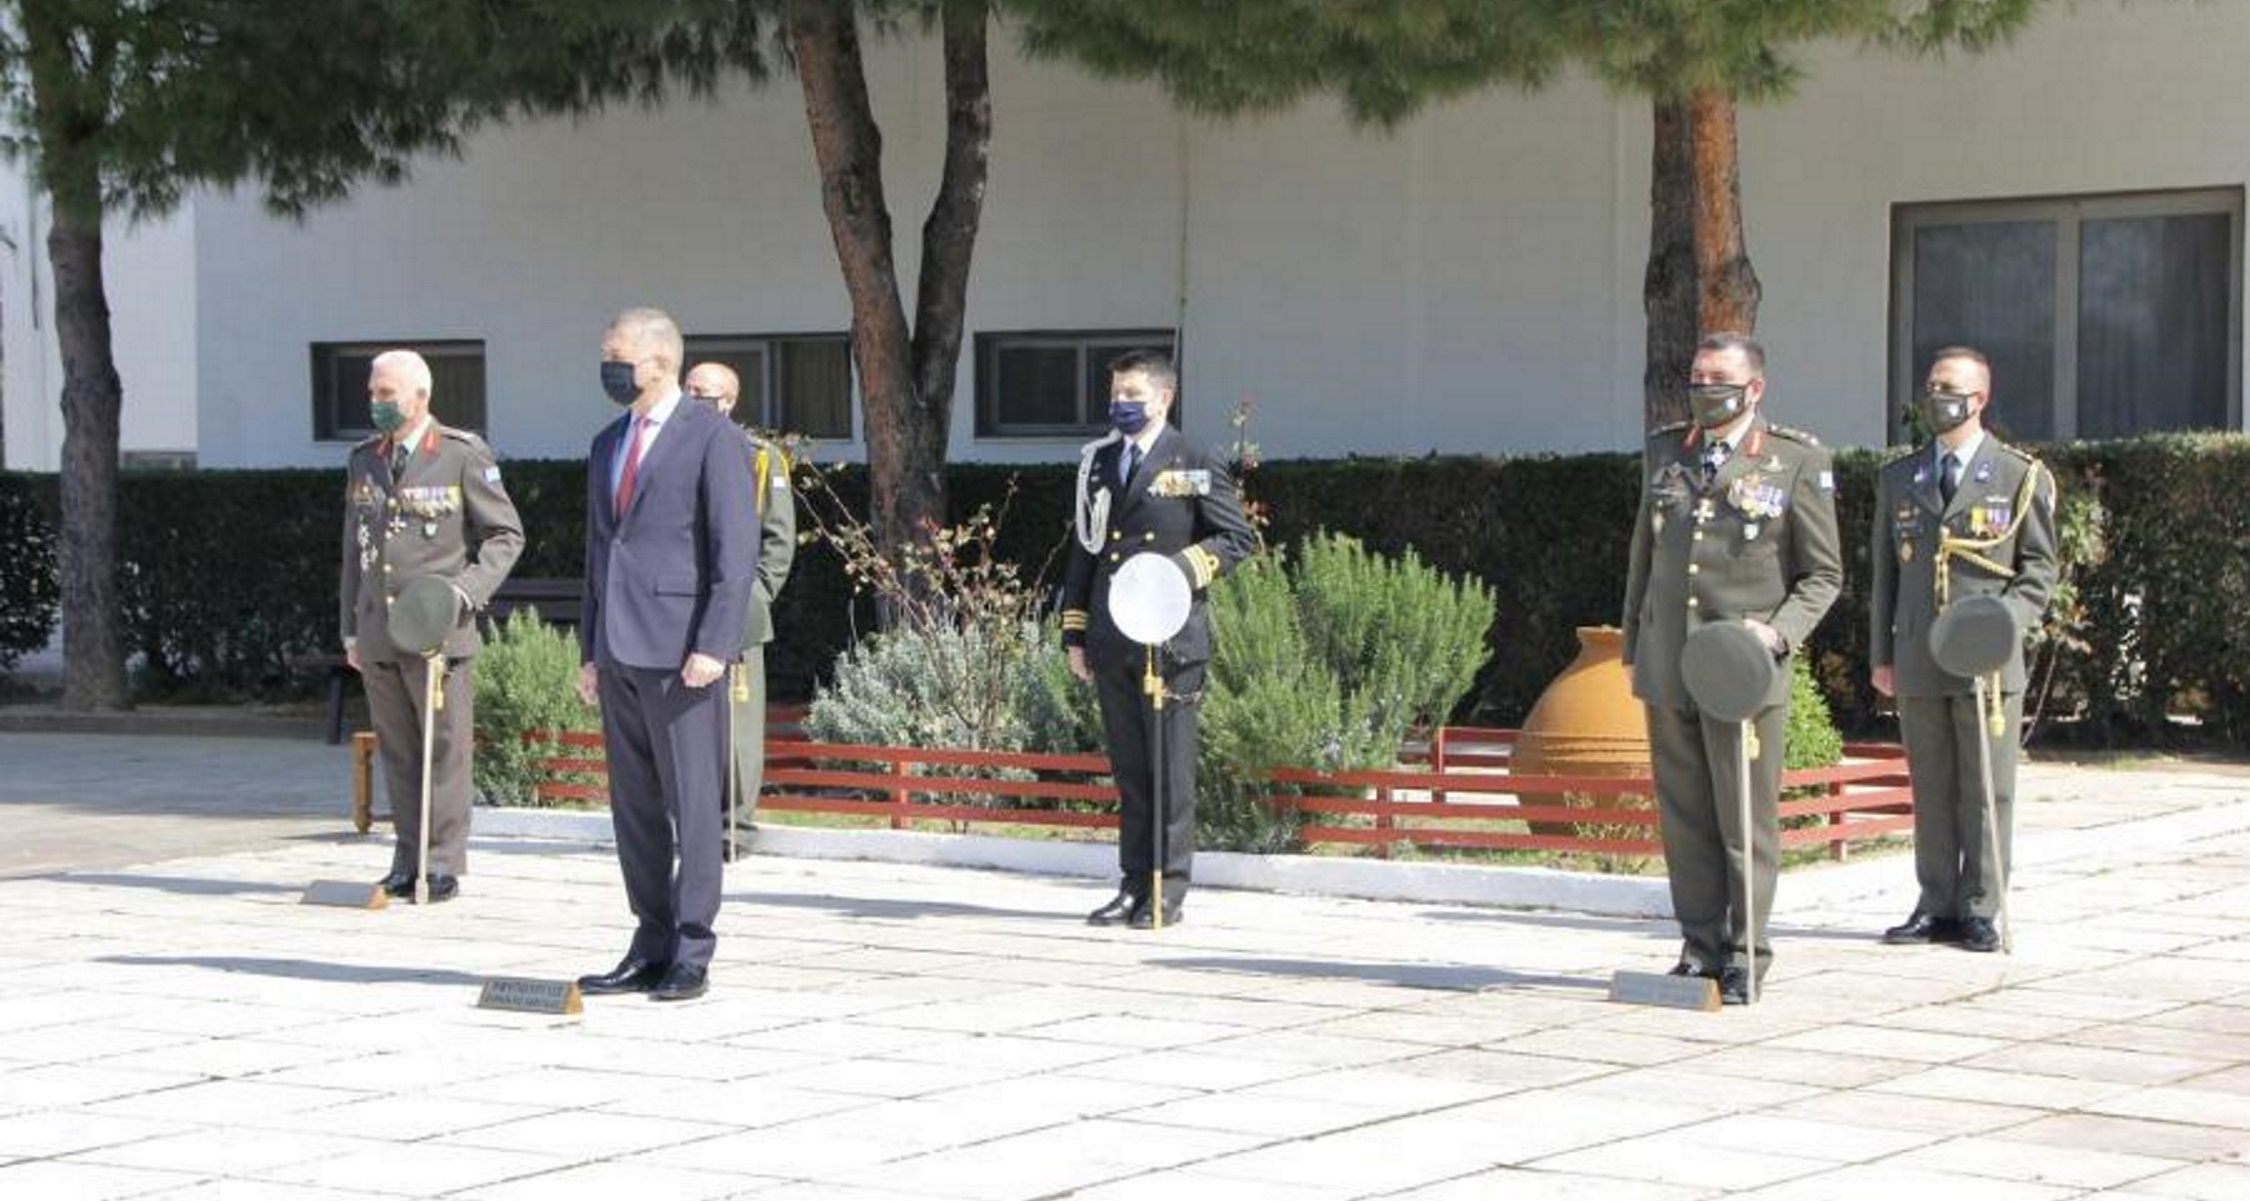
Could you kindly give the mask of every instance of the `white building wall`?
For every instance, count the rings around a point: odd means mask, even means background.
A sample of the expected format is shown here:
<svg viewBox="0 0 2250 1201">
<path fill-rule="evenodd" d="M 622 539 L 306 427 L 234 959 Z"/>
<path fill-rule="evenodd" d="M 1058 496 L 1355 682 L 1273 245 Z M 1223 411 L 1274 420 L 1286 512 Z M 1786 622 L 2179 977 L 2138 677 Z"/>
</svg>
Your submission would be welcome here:
<svg viewBox="0 0 2250 1201">
<path fill-rule="evenodd" d="M 114 219 L 105 227 L 105 277 L 112 316 L 113 350 L 123 387 L 120 441 L 123 452 L 193 452 L 198 440 L 194 377 L 197 316 L 195 301 L 196 222 L 192 206 L 165 218 L 137 225 Z M 5 422 L 4 468 L 49 471 L 58 466 L 65 431 L 60 406 L 63 371 L 53 323 L 53 282 L 46 255 L 47 205 L 31 184 L 22 162 L 0 163 L 0 369 L 0 420 Z"/>
<path fill-rule="evenodd" d="M 996 136 L 955 405 L 955 457 L 1023 461 L 1068 458 L 1076 441 L 976 438 L 974 336 L 979 330 L 1181 327 L 1191 434 L 1218 441 L 1239 398 L 1258 401 L 1252 435 L 1272 455 L 1624 449 L 1639 442 L 1649 143 L 1647 103 L 1572 77 L 1535 96 L 1502 89 L 1436 108 L 1391 133 L 1355 129 L 1328 103 L 1222 124 L 1181 118 L 1154 87 L 1118 85 L 1000 53 L 994 63 Z M 335 464 L 344 448 L 312 439 L 309 344 L 322 341 L 481 337 L 486 343 L 491 436 L 509 456 L 575 456 L 611 410 L 594 385 L 598 328 L 619 307 L 653 301 L 696 333 L 840 332 L 847 314 L 795 83 L 783 75 L 759 92 L 733 86 L 717 101 L 486 131 L 461 162 L 424 163 L 406 189 L 368 191 L 295 227 L 266 217 L 253 197 L 208 197 L 152 245 L 112 254 L 131 436 L 174 392 L 154 393 L 146 380 L 194 380 L 192 407 L 175 420 L 212 465 Z M 1766 289 L 1760 331 L 1772 350 L 1774 413 L 1842 444 L 1878 443 L 1885 435 L 1892 207 L 1897 203 L 2223 186 L 2250 181 L 2250 92 L 2236 60 L 2250 40 L 2250 5 L 2087 1 L 2048 12 L 2016 45 L 1992 54 L 1913 62 L 1841 45 L 1821 50 L 1792 102 L 1746 109 L 1742 131 L 1748 242 Z M 903 294 L 911 306 L 920 229 L 943 150 L 941 67 L 934 45 L 911 39 L 870 46 Z M 21 346 L 22 241 L 7 276 L 9 460 L 43 443 Z M 193 239 L 193 304 L 177 298 L 181 255 L 173 236 Z"/>
</svg>

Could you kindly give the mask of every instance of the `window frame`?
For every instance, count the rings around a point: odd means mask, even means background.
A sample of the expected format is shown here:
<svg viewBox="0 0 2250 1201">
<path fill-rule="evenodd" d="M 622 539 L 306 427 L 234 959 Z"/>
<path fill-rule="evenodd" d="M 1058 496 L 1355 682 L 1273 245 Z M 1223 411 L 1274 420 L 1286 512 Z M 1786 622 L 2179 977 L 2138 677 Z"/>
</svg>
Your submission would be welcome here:
<svg viewBox="0 0 2250 1201">
<path fill-rule="evenodd" d="M 2081 228 L 2087 220 L 2223 215 L 2229 220 L 2228 350 L 2225 428 L 2243 430 L 2243 322 L 2245 188 L 2230 186 L 1892 204 L 1888 375 L 1884 401 L 1886 435 L 1896 443 L 1907 434 L 1899 400 L 1918 384 L 1927 365 L 1912 362 L 1914 325 L 1914 236 L 1922 227 L 2053 221 L 2056 231 L 2054 360 L 2053 364 L 2052 427 L 2056 442 L 2078 438 L 2080 398 L 2078 384 Z"/>
<path fill-rule="evenodd" d="M 1089 371 L 1088 351 L 1098 346 L 1109 351 L 1105 362 L 1131 350 L 1156 349 L 1168 354 L 1178 363 L 1179 332 L 1175 329 L 1155 327 L 981 330 L 974 335 L 974 404 L 973 436 L 977 441 L 1022 442 L 1049 439 L 1079 439 L 1102 434 L 1107 428 L 1106 417 L 1074 425 L 1003 423 L 997 418 L 998 382 L 997 356 L 1005 349 L 1023 346 L 1070 346 L 1080 354 L 1076 377 L 1082 388 Z M 1181 424 L 1182 402 L 1176 394 L 1169 422 L 1178 428 Z M 1082 392 L 1079 398 L 1081 414 L 1086 410 L 1088 399 Z M 1100 407 L 1106 412 L 1106 396 Z"/>
<path fill-rule="evenodd" d="M 427 338 L 423 339 L 377 340 L 359 339 L 310 342 L 308 355 L 311 384 L 313 442 L 320 444 L 355 444 L 379 433 L 372 426 L 362 429 L 342 426 L 338 411 L 339 395 L 324 395 L 323 389 L 333 381 L 333 359 L 340 355 L 373 357 L 389 350 L 410 350 L 428 359 L 475 357 L 480 381 L 482 416 L 475 425 L 446 420 L 444 424 L 473 432 L 489 439 L 491 397 L 487 343 L 483 338 Z M 433 396 L 433 404 L 442 410 L 445 398 Z"/>
<path fill-rule="evenodd" d="M 776 333 L 695 333 L 683 335 L 683 358 L 681 378 L 697 363 L 715 354 L 758 352 L 762 362 L 762 377 L 757 383 L 763 409 L 755 428 L 770 431 L 799 433 L 815 439 L 855 443 L 859 440 L 861 422 L 857 368 L 852 355 L 849 331 L 824 330 Z M 787 430 L 775 421 L 780 400 L 781 358 L 778 345 L 789 342 L 838 342 L 844 348 L 848 383 L 844 404 L 848 430 L 841 436 Z"/>
</svg>

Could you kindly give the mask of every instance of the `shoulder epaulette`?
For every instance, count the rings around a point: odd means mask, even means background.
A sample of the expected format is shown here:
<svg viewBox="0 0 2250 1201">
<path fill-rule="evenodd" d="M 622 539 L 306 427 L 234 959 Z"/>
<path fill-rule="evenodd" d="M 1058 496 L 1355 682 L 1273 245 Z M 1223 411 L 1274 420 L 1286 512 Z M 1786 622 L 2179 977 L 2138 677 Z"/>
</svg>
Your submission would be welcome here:
<svg viewBox="0 0 2250 1201">
<path fill-rule="evenodd" d="M 477 447 L 484 447 L 483 439 L 473 432 L 453 427 L 440 425 L 438 429 L 441 436 L 449 438 Z"/>
<path fill-rule="evenodd" d="M 1994 440 L 1995 450 L 2010 455 L 2025 463 L 2035 464 L 2040 463 L 2039 458 L 2029 450 L 2010 444 Z"/>
<path fill-rule="evenodd" d="M 1687 430 L 1693 424 L 1687 420 L 1681 420 L 1656 427 L 1648 431 L 1646 436 L 1651 439 L 1679 434 Z"/>
<path fill-rule="evenodd" d="M 1776 436 L 1806 445 L 1817 447 L 1821 445 L 1820 440 L 1814 435 L 1804 430 L 1777 424 L 1768 424 L 1768 431 Z"/>
</svg>

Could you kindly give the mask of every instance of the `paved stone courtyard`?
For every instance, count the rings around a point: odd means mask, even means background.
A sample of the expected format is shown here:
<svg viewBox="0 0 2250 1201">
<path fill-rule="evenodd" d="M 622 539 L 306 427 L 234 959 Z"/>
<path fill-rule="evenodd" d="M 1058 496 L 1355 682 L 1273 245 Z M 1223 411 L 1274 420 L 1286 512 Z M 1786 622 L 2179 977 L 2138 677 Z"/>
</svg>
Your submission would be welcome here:
<svg viewBox="0 0 2250 1201">
<path fill-rule="evenodd" d="M 370 913 L 299 906 L 312 878 L 373 879 L 388 859 L 384 840 L 283 833 L 233 849 L 0 881 L 0 1198 L 142 1197 L 1227 1198 L 1941 1199 L 2111 1197 L 2238 1201 L 2250 1183 L 2250 815 L 2173 838 L 2090 839 L 2021 873 L 2015 957 L 1877 945 L 1872 932 L 1904 915 L 1896 901 L 1791 914 L 1763 1004 L 1713 1015 L 1624 1007 L 1603 999 L 1612 969 L 1664 967 L 1674 946 L 1665 924 L 1589 916 L 1202 890 L 1183 925 L 1155 937 L 1080 925 L 1101 890 L 1084 882 L 951 869 L 761 857 L 732 870 L 711 996 L 682 1006 L 593 997 L 577 1021 L 478 1011 L 472 1002 L 487 975 L 563 977 L 610 966 L 629 930 L 616 868 L 606 850 L 553 842 L 479 840 L 458 902 Z M 2207 813 L 2250 812 L 2250 783 L 2213 777 Z M 2108 772 L 2122 791 L 2155 777 Z"/>
</svg>

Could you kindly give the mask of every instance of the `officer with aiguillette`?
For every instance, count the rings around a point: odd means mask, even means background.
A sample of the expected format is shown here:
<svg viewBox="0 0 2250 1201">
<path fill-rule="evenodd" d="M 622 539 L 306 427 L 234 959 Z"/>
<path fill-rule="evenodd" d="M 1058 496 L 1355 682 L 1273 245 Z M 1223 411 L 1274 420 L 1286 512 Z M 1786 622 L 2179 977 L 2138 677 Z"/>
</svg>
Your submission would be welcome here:
<svg viewBox="0 0 2250 1201">
<path fill-rule="evenodd" d="M 1073 674 L 1096 685 L 1112 773 L 1121 797 L 1119 892 L 1087 918 L 1094 925 L 1126 924 L 1137 930 L 1178 923 L 1191 876 L 1195 829 L 1195 768 L 1199 703 L 1212 640 L 1204 593 L 1218 577 L 1252 552 L 1256 542 L 1224 463 L 1187 440 L 1167 419 L 1177 394 L 1178 375 L 1168 356 L 1136 350 L 1110 364 L 1112 434 L 1084 448 L 1076 493 L 1075 534 L 1064 589 L 1063 640 Z M 1193 599 L 1185 626 L 1154 653 L 1166 699 L 1159 718 L 1143 688 L 1147 651 L 1119 630 L 1109 609 L 1110 578 L 1122 564 L 1147 551 L 1169 557 L 1188 578 Z M 1158 769 L 1163 773 L 1164 860 L 1158 865 L 1153 825 Z M 1152 766 L 1151 744 L 1161 719 L 1164 764 Z M 1162 867 L 1162 897 L 1151 897 L 1150 875 Z"/>
<path fill-rule="evenodd" d="M 1623 619 L 1625 660 L 1646 713 L 1667 870 L 1683 946 L 1673 974 L 1715 978 L 1725 1004 L 1748 1003 L 1753 970 L 1761 983 L 1772 957 L 1769 946 L 1750 946 L 1740 873 L 1746 839 L 1751 853 L 1757 930 L 1766 931 L 1779 863 L 1778 801 L 1789 699 L 1790 673 L 1775 670 L 1763 707 L 1742 729 L 1700 713 L 1686 687 L 1680 662 L 1688 636 L 1707 623 L 1741 622 L 1779 662 L 1787 659 L 1814 629 L 1839 592 L 1842 578 L 1831 457 L 1810 434 L 1768 423 L 1759 408 L 1766 390 L 1763 348 L 1745 335 L 1719 332 L 1702 339 L 1691 368 L 1689 396 L 1694 422 L 1653 430 L 1646 448 L 1643 493 L 1632 538 Z M 1740 829 L 1735 742 L 1750 731 L 1751 830 Z"/>
<path fill-rule="evenodd" d="M 473 614 L 487 604 L 520 555 L 524 542 L 520 518 L 504 489 L 492 452 L 476 434 L 443 426 L 430 414 L 431 376 L 427 362 L 411 351 L 391 350 L 373 359 L 369 386 L 373 424 L 382 433 L 353 447 L 348 463 L 341 578 L 341 633 L 349 663 L 362 674 L 387 785 L 396 838 L 392 866 L 380 884 L 393 898 L 413 895 L 420 834 L 423 700 L 432 663 L 415 648 L 393 647 L 386 612 L 408 582 L 428 575 L 448 582 L 459 596 L 458 623 L 443 643 L 441 692 L 431 730 L 428 898 L 435 903 L 452 899 L 465 868 L 471 804 L 472 658 L 481 645 Z"/>
<path fill-rule="evenodd" d="M 1870 681 L 1879 693 L 1896 696 L 1914 798 L 1917 906 L 1905 922 L 1884 932 L 1889 944 L 1947 943 L 1980 953 L 1999 950 L 2003 939 L 1995 924 L 2010 855 L 2015 769 L 2026 679 L 2022 638 L 2015 640 L 1980 713 L 1974 680 L 1950 674 L 1933 659 L 1929 635 L 1939 613 L 1955 600 L 1996 596 L 2013 612 L 2020 633 L 2037 631 L 2057 576 L 2054 478 L 2034 457 L 1991 436 L 1983 422 L 1993 387 L 1988 359 L 1970 347 L 1951 347 L 1937 351 L 1917 406 L 1931 442 L 1885 464 L 1879 474 L 1871 544 Z M 1981 738 L 1989 745 L 1992 791 L 1986 798 L 1976 745 Z"/>
</svg>

